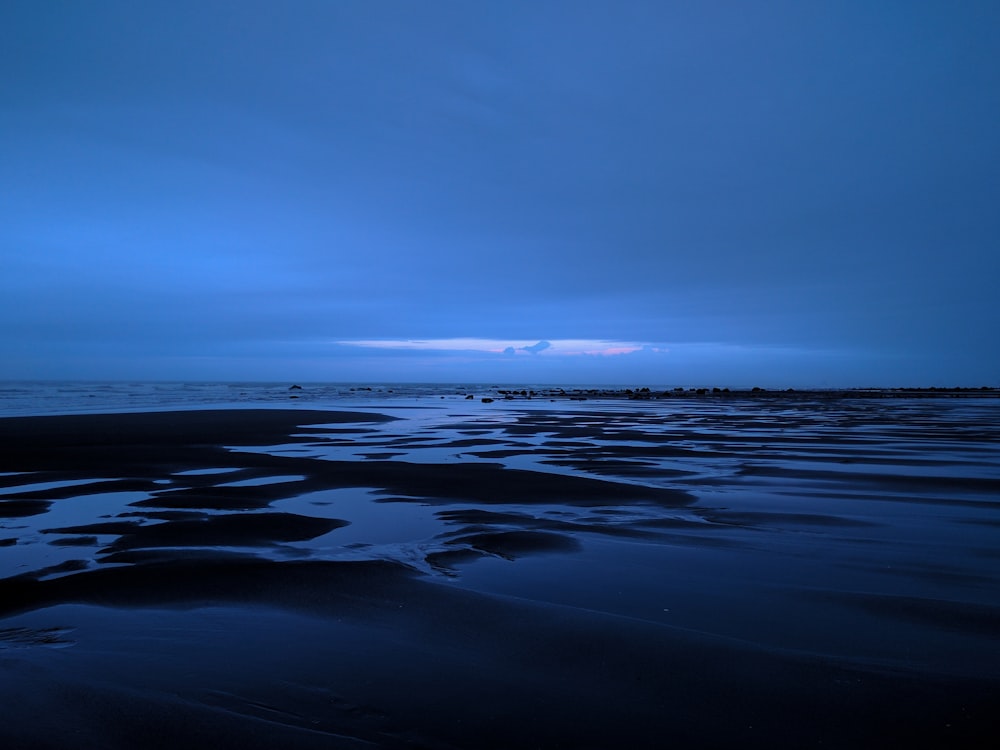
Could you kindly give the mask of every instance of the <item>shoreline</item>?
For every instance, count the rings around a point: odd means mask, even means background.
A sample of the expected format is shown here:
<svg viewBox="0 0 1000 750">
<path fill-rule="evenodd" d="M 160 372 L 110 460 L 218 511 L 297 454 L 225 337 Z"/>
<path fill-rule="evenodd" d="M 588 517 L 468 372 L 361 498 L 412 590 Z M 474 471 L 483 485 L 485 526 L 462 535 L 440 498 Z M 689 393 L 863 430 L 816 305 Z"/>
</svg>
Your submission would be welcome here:
<svg viewBox="0 0 1000 750">
<path fill-rule="evenodd" d="M 890 739 L 972 748 L 999 731 L 1000 660 L 989 657 L 1000 628 L 1000 609 L 990 596 L 999 480 L 993 473 L 997 426 L 988 405 L 981 413 L 925 401 L 920 409 L 854 407 L 788 410 L 761 398 L 754 409 L 672 411 L 670 420 L 641 403 L 628 410 L 484 408 L 457 402 L 407 418 L 365 412 L 240 409 L 0 418 L 0 614 L 0 699 L 11 709 L 0 738 L 10 745 L 126 748 L 212 742 L 222 747 L 453 748 L 661 746 L 666 736 L 688 747 L 882 747 Z"/>
</svg>

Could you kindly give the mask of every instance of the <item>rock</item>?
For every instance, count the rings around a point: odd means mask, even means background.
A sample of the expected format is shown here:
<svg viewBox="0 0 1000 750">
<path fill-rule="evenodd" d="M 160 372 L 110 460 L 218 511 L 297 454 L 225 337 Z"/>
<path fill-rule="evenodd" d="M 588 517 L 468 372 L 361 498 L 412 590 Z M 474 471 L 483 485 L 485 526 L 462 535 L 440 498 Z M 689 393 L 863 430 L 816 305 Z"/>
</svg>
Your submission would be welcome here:
<svg viewBox="0 0 1000 750">
<path fill-rule="evenodd" d="M 489 397 L 485 397 L 481 399 L 482 403 L 491 403 L 495 400 Z"/>
</svg>

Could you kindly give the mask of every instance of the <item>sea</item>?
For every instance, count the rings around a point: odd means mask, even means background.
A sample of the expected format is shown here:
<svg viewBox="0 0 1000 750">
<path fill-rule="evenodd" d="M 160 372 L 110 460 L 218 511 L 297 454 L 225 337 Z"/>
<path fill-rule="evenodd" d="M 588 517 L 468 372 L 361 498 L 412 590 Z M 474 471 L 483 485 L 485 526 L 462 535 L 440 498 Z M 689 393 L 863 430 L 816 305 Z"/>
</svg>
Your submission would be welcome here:
<svg viewBox="0 0 1000 750">
<path fill-rule="evenodd" d="M 649 407 L 673 402 L 675 396 L 755 396 L 758 388 L 709 389 L 690 386 L 639 384 L 559 384 L 446 382 L 442 383 L 410 382 L 377 383 L 367 382 L 151 381 L 0 380 L 0 416 L 16 416 L 227 408 L 267 408 L 348 409 L 380 406 L 392 408 L 446 406 L 451 402 L 474 400 L 515 400 L 519 408 L 558 404 L 555 409 L 583 400 L 622 404 L 625 399 L 645 400 Z M 985 403 L 1000 403 L 1000 390 L 967 388 L 940 389 L 860 388 L 849 389 L 813 388 L 801 391 L 788 390 L 764 392 L 765 396 L 813 397 L 821 401 L 838 400 L 844 397 L 935 400 L 960 398 Z M 726 409 L 726 398 L 713 407 Z"/>
<path fill-rule="evenodd" d="M 503 396 L 498 392 L 514 388 L 542 394 L 552 386 L 452 383 L 357 383 L 224 382 L 69 381 L 0 381 L 0 416 L 117 412 L 182 409 L 229 408 L 343 408 L 391 403 L 399 406 L 421 405 L 466 399 L 470 394 L 475 398 Z"/>
</svg>

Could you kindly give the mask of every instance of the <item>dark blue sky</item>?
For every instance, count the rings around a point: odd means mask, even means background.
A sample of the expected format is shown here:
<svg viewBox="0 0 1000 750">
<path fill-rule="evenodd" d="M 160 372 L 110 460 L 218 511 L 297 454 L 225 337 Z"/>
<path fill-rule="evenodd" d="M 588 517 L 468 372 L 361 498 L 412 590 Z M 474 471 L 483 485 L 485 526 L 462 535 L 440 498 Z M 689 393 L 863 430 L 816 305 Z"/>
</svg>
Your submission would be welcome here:
<svg viewBox="0 0 1000 750">
<path fill-rule="evenodd" d="M 4 0 L 0 19 L 0 378 L 43 378 L 542 381 L 712 385 L 1000 385 L 1000 4 L 993 2 L 544 2 L 217 1 L 145 2 Z"/>
</svg>

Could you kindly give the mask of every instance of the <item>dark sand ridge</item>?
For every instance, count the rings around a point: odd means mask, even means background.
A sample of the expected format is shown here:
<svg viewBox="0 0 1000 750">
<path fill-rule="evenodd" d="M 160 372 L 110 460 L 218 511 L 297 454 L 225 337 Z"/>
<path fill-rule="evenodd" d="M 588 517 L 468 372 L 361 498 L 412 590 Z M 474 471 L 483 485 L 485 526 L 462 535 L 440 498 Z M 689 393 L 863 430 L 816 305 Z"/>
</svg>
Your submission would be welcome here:
<svg viewBox="0 0 1000 750">
<path fill-rule="evenodd" d="M 32 471 L 38 474 L 0 477 L 6 486 L 92 477 L 108 481 L 1 496 L 12 517 L 91 492 L 126 490 L 149 493 L 124 516 L 60 529 L 65 533 L 115 536 L 100 559 L 131 564 L 119 567 L 67 566 L 62 576 L 24 575 L 0 581 L 0 640 L 22 647 L 0 650 L 0 741 L 10 747 L 178 747 L 477 747 L 882 747 L 889 741 L 919 746 L 977 747 L 996 732 L 997 681 L 799 655 L 607 613 L 470 591 L 434 581 L 396 562 L 281 561 L 226 548 L 268 547 L 326 533 L 337 521 L 268 511 L 272 501 L 317 489 L 369 486 L 391 496 L 467 506 L 442 512 L 458 524 L 456 554 L 489 551 L 516 557 L 524 552 L 573 549 L 578 535 L 599 527 L 509 511 L 503 504 L 555 503 L 600 512 L 609 502 L 683 509 L 694 497 L 674 489 L 512 469 L 492 464 L 419 464 L 396 461 L 325 461 L 304 457 L 228 451 L 221 446 L 279 445 L 294 435 L 322 437 L 325 431 L 300 426 L 357 422 L 357 440 L 380 415 L 265 411 L 133 414 L 0 420 L 0 471 Z M 226 479 L 294 474 L 305 479 L 246 487 L 215 487 L 218 477 L 174 477 L 187 486 L 165 488 L 154 481 L 187 469 L 239 468 Z M 77 627 L 72 648 L 47 650 L 58 626 Z M 608 529 L 640 537 L 658 526 L 654 518 L 643 528 L 616 528 L 609 518 Z M 987 631 L 994 610 L 982 607 L 969 615 Z M 911 615 L 927 601 L 899 600 L 897 609 Z M 861 607 L 893 606 L 886 597 L 873 597 Z M 172 623 L 169 638 L 155 629 L 161 619 Z M 659 518 L 668 527 L 685 526 L 684 518 Z"/>
<path fill-rule="evenodd" d="M 130 503 L 136 509 L 109 520 L 42 529 L 44 533 L 84 536 L 115 534 L 121 537 L 103 550 L 107 554 L 138 547 L 234 545 L 251 546 L 310 539 L 335 528 L 338 523 L 295 515 L 274 513 L 209 518 L 208 512 L 264 511 L 274 501 L 314 491 L 350 487 L 376 487 L 385 496 L 431 503 L 555 503 L 585 507 L 614 503 L 650 502 L 672 507 L 692 502 L 691 495 L 674 490 L 627 485 L 581 477 L 505 469 L 499 464 L 424 464 L 395 461 L 321 461 L 310 458 L 231 451 L 221 447 L 283 443 L 294 433 L 308 440 L 326 434 L 317 424 L 389 421 L 378 414 L 259 410 L 255 411 L 211 411 L 0 419 L 0 471 L 33 471 L 31 482 L 115 476 L 122 478 L 25 491 L 0 497 L 0 519 L 40 515 L 62 499 L 106 492 L 141 491 L 150 496 Z M 536 550 L 574 549 L 574 541 L 544 531 L 580 531 L 579 525 L 526 518 L 522 528 L 497 529 L 474 524 L 452 534 L 450 542 L 458 555 L 435 555 L 434 565 L 482 554 L 516 555 Z M 241 471 L 225 475 L 227 481 L 292 473 L 301 478 L 255 486 L 217 486 L 218 476 L 176 476 L 176 472 L 218 467 L 237 467 Z M 602 521 L 594 530 L 615 534 L 643 535 L 644 530 Z M 23 476 L 0 477 L 0 486 L 25 482 Z M 173 483 L 167 489 L 155 482 L 169 475 Z M 72 546 L 74 539 L 61 539 L 53 543 Z"/>
<path fill-rule="evenodd" d="M 447 465 L 447 481 L 441 481 L 441 466 L 391 462 L 328 462 L 229 451 L 222 447 L 278 444 L 292 435 L 322 435 L 324 430 L 309 425 L 343 422 L 382 422 L 391 419 L 378 414 L 292 411 L 236 410 L 0 419 L 0 470 L 41 472 L 31 480 L 44 481 L 67 473 L 81 477 L 157 478 L 175 472 L 220 464 L 258 470 L 263 477 L 277 469 L 307 472 L 311 480 L 293 485 L 299 493 L 314 487 L 382 486 L 387 492 L 430 498 L 461 498 L 483 503 L 510 502 L 512 497 L 527 501 L 552 501 L 554 492 L 563 503 L 602 503 L 611 492 L 617 500 L 644 500 L 675 504 L 690 502 L 694 499 L 684 493 L 607 483 L 589 479 L 503 469 L 500 464 Z M 20 493 L 17 499 L 40 500 L 117 489 L 159 490 L 155 484 L 116 481 L 107 483 Z M 213 488 L 210 495 L 217 499 L 236 494 L 253 508 L 289 494 L 287 486 L 271 485 L 259 487 Z M 158 499 L 179 498 L 198 494 L 198 477 L 184 477 L 191 489 L 160 494 Z M 17 486 L 24 478 L 0 476 L 0 485 Z M 212 477 L 201 481 L 212 485 Z"/>
</svg>

